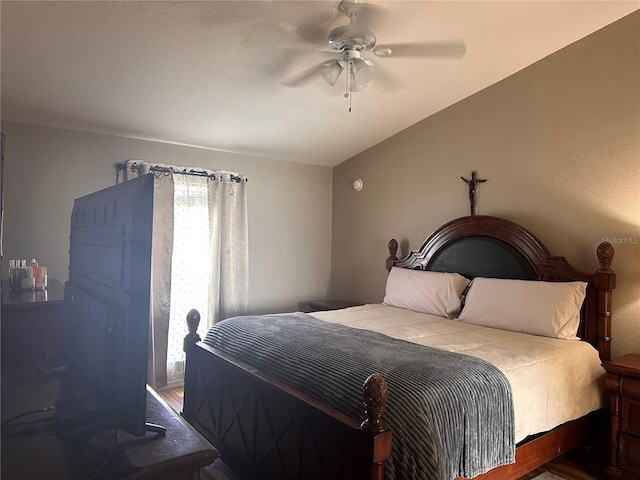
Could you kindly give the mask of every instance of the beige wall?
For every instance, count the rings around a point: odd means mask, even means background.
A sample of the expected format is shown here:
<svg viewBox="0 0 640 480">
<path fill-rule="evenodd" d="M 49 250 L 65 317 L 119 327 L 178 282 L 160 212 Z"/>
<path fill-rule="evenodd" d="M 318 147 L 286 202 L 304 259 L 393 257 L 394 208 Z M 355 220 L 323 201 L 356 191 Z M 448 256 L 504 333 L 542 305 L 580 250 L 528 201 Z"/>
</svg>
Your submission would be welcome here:
<svg viewBox="0 0 640 480">
<path fill-rule="evenodd" d="M 115 182 L 114 164 L 129 159 L 234 170 L 249 177 L 248 190 L 250 271 L 250 308 L 253 313 L 296 310 L 300 301 L 317 298 L 325 298 L 328 294 L 330 277 L 331 207 L 331 169 L 201 149 L 95 134 L 3 122 L 2 131 L 7 135 L 5 180 L 5 225 L 3 274 L 6 278 L 7 259 L 36 257 L 42 265 L 49 266 L 50 281 L 64 282 L 67 278 L 69 221 L 74 198 L 111 185 Z"/>
<path fill-rule="evenodd" d="M 640 350 L 640 94 L 639 11 L 439 113 L 428 118 L 334 168 L 333 189 L 332 296 L 363 302 L 380 302 L 383 297 L 386 272 L 384 266 L 389 238 L 396 237 L 404 250 L 419 248 L 424 239 L 443 222 L 469 213 L 467 186 L 460 178 L 475 169 L 489 181 L 479 186 L 478 213 L 504 217 L 522 224 L 540 238 L 553 254 L 565 255 L 577 268 L 592 272 L 598 267 L 595 250 L 605 236 L 617 242 L 613 267 L 618 275 L 618 287 L 614 293 L 613 356 Z M 364 180 L 364 189 L 357 193 L 350 187 L 355 178 Z"/>
</svg>

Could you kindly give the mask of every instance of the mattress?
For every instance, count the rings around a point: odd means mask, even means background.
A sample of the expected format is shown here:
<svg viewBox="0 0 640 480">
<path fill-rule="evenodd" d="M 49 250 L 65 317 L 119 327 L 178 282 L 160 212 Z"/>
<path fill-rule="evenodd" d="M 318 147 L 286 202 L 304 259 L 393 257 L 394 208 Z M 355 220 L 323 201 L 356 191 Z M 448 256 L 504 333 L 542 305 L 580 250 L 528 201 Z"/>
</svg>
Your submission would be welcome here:
<svg viewBox="0 0 640 480">
<path fill-rule="evenodd" d="M 440 349 L 470 355 L 491 363 L 501 370 L 510 382 L 513 394 L 515 421 L 515 441 L 519 442 L 531 435 L 543 432 L 605 406 L 604 371 L 597 350 L 587 342 L 576 340 L 564 340 L 495 329 L 379 304 L 370 304 L 345 309 L 310 313 L 315 317 L 322 320 L 361 329 L 372 330 L 389 336 Z"/>
</svg>

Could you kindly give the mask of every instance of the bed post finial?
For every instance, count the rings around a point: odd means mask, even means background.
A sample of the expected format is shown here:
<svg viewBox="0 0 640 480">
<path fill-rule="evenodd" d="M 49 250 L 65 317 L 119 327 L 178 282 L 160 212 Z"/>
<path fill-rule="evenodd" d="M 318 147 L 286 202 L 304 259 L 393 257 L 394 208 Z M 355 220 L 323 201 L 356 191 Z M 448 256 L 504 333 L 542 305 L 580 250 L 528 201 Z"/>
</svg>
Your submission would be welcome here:
<svg viewBox="0 0 640 480">
<path fill-rule="evenodd" d="M 371 453 L 371 462 L 368 475 L 366 480 L 384 480 L 384 462 L 391 456 L 392 442 L 392 433 L 382 418 L 387 405 L 388 397 L 388 389 L 387 384 L 383 377 L 378 373 L 374 373 L 365 380 L 363 387 L 363 402 L 366 418 L 361 425 L 362 430 L 369 433 L 372 437 L 372 443 L 373 449 Z"/>
<path fill-rule="evenodd" d="M 363 401 L 366 418 L 362 424 L 362 428 L 368 431 L 375 432 L 385 431 L 388 427 L 382 418 L 387 405 L 388 397 L 388 389 L 387 384 L 383 377 L 378 373 L 374 373 L 367 378 L 363 386 Z"/>
<path fill-rule="evenodd" d="M 611 272 L 611 266 L 612 260 L 614 256 L 615 250 L 612 244 L 608 242 L 601 242 L 597 249 L 597 255 L 600 266 L 597 272 Z"/>
<path fill-rule="evenodd" d="M 186 317 L 188 329 L 188 333 L 185 337 L 183 343 L 183 351 L 187 354 L 191 347 L 201 340 L 200 336 L 197 333 L 197 329 L 199 325 L 201 318 L 199 312 L 195 309 L 191 309 L 188 313 Z"/>
<path fill-rule="evenodd" d="M 388 244 L 389 256 L 386 261 L 386 268 L 389 272 L 390 271 L 394 264 L 394 262 L 398 260 L 396 255 L 398 247 L 398 243 L 396 239 L 391 239 Z"/>
</svg>

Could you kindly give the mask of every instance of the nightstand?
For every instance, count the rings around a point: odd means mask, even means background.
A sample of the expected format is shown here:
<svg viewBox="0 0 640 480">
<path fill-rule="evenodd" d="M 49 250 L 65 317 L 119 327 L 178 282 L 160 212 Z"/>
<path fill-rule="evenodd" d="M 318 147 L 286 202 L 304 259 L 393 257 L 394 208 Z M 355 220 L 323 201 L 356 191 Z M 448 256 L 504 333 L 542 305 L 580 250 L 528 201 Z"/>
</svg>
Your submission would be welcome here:
<svg viewBox="0 0 640 480">
<path fill-rule="evenodd" d="M 609 479 L 640 480 L 640 354 L 629 354 L 605 363 L 604 366 L 607 372 L 605 385 L 610 394 L 610 409 L 609 466 L 606 472 Z"/>
<path fill-rule="evenodd" d="M 346 308 L 359 305 L 361 305 L 357 303 L 343 300 L 315 300 L 311 301 L 306 302 L 310 310 L 310 312 L 319 311 L 334 310 Z"/>
</svg>

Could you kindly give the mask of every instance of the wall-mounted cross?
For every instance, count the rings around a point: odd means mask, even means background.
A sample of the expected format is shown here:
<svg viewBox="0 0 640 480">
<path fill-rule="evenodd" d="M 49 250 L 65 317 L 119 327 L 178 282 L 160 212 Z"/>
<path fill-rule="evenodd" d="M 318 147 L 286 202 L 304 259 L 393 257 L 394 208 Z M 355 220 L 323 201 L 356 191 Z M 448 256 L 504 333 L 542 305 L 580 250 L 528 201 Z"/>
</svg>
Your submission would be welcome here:
<svg viewBox="0 0 640 480">
<path fill-rule="evenodd" d="M 469 191 L 468 195 L 470 204 L 470 214 L 475 216 L 476 196 L 476 190 L 479 183 L 487 182 L 487 179 L 477 179 L 477 170 L 471 170 L 471 178 L 467 179 L 463 177 L 459 177 L 468 184 Z"/>
</svg>

